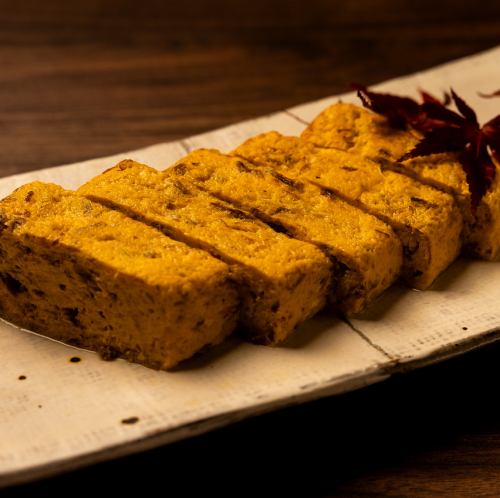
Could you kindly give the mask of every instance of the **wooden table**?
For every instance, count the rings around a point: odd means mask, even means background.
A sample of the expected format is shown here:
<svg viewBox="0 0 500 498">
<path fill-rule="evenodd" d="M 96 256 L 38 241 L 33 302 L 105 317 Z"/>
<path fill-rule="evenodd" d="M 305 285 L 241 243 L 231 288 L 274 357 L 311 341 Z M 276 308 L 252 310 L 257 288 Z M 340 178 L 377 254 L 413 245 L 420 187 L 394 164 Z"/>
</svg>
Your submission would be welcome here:
<svg viewBox="0 0 500 498">
<path fill-rule="evenodd" d="M 0 2 L 0 131 L 0 175 L 5 175 L 132 149 L 193 134 L 343 91 L 354 81 L 368 84 L 477 52 L 500 43 L 500 1 L 467 2 L 428 0 L 417 2 L 396 0 L 286 1 L 104 1 L 95 0 L 31 2 Z M 5 495 L 67 496 L 68 492 L 149 493 L 162 496 L 161 490 L 183 489 L 178 495 L 332 496 L 500 496 L 500 412 L 499 408 L 500 346 L 491 347 L 357 392 L 262 416 L 201 437 L 8 491 Z"/>
</svg>

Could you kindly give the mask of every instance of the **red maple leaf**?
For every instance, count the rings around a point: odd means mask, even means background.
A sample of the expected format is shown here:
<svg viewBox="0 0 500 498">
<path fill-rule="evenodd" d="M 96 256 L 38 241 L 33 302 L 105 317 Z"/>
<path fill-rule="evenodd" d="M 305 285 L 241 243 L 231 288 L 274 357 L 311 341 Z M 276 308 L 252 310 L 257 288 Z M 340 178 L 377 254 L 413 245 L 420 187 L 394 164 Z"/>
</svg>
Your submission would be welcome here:
<svg viewBox="0 0 500 498">
<path fill-rule="evenodd" d="M 370 91 L 365 86 L 353 85 L 364 106 L 386 117 L 391 126 L 402 129 L 412 128 L 420 132 L 423 136 L 413 149 L 402 156 L 398 161 L 439 153 L 450 152 L 456 153 L 465 173 L 471 196 L 471 208 L 473 213 L 490 187 L 495 177 L 496 171 L 494 160 L 500 163 L 500 114 L 480 127 L 475 111 L 460 97 L 452 90 L 441 100 L 421 90 L 422 103 L 411 98 Z M 452 101 L 455 105 L 457 112 L 447 107 Z"/>
</svg>

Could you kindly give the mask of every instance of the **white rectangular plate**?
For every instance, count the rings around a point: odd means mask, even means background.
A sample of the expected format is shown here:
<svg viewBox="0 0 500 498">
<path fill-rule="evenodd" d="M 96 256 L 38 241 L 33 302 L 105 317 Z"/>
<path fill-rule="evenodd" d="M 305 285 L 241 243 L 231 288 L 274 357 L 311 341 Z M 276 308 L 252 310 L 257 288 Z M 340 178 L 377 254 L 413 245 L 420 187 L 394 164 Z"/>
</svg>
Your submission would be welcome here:
<svg viewBox="0 0 500 498">
<path fill-rule="evenodd" d="M 303 325 L 286 347 L 272 349 L 245 344 L 234 339 L 173 373 L 159 372 L 122 361 L 104 362 L 95 354 L 75 349 L 0 322 L 0 362 L 2 369 L 0 380 L 0 484 L 5 485 L 47 475 L 177 440 L 277 407 L 350 390 L 385 379 L 394 372 L 418 367 L 496 340 L 500 329 L 500 264 L 459 260 L 443 275 L 431 291 L 417 292 L 396 286 L 389 290 L 364 317 L 346 324 L 331 316 L 321 315 Z M 7 195 L 16 187 L 32 180 L 52 181 L 72 189 L 126 157 L 163 169 L 195 147 L 213 147 L 228 150 L 254 134 L 275 129 L 286 134 L 296 134 L 324 107 L 337 100 L 337 96 L 173 143 L 162 144 L 105 158 L 18 175 L 0 180 L 0 196 Z M 500 101 L 482 100 L 476 93 L 493 91 L 500 80 L 500 46 L 484 53 L 413 75 L 377 85 L 380 90 L 413 95 L 419 87 L 438 94 L 452 85 L 478 112 L 481 121 L 499 113 Z M 75 364 L 68 360 L 76 355 L 83 360 Z M 343 100 L 355 100 L 352 94 L 340 96 Z M 137 418 L 136 423 L 122 423 L 133 417 Z"/>
</svg>

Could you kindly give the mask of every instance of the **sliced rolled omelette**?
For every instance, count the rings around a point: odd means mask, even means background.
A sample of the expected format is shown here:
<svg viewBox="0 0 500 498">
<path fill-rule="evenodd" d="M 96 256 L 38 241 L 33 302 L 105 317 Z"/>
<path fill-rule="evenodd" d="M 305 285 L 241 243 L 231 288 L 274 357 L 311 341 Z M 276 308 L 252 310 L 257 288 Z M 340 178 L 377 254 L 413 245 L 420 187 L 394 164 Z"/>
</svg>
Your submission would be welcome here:
<svg viewBox="0 0 500 498">
<path fill-rule="evenodd" d="M 106 358 L 119 357 L 157 369 L 168 369 L 209 345 L 219 343 L 234 330 L 239 314 L 239 302 L 228 265 L 202 251 L 173 240 L 159 231 L 56 185 L 34 182 L 21 187 L 0 202 L 0 316 L 15 324 L 69 344 L 97 351 Z"/>
<path fill-rule="evenodd" d="M 456 257 L 461 247 L 462 216 L 451 195 L 421 183 L 402 174 L 386 169 L 379 164 L 361 156 L 338 150 L 318 148 L 311 143 L 298 137 L 285 137 L 275 131 L 252 137 L 232 152 L 258 165 L 271 167 L 283 175 L 306 180 L 331 191 L 345 200 L 388 223 L 400 237 L 403 245 L 403 262 L 402 277 L 410 286 L 420 289 L 426 289 L 434 280 Z"/>
<path fill-rule="evenodd" d="M 339 103 L 331 106 L 318 115 L 302 134 L 302 138 L 318 146 L 338 149 L 361 155 L 405 173 L 423 183 L 436 187 L 453 195 L 462 212 L 464 220 L 463 239 L 463 250 L 465 254 L 488 260 L 498 259 L 500 255 L 500 172 L 498 166 L 496 177 L 488 192 L 482 199 L 474 216 L 470 208 L 471 198 L 464 170 L 454 154 L 446 153 L 411 159 L 401 162 L 396 161 L 412 149 L 422 137 L 415 131 L 396 130 L 389 126 L 386 118 L 356 105 Z"/>
<path fill-rule="evenodd" d="M 200 149 L 181 159 L 172 167 L 164 172 L 172 177 L 188 181 L 211 194 L 253 214 L 275 229 L 286 233 L 290 236 L 316 245 L 337 261 L 335 279 L 330 298 L 333 307 L 348 315 L 359 313 L 398 277 L 402 262 L 402 247 L 398 238 L 389 225 L 353 206 L 327 191 L 307 182 L 302 182 L 285 177 L 272 168 L 257 167 L 243 159 L 223 154 L 215 150 Z"/>
<path fill-rule="evenodd" d="M 241 300 L 240 326 L 254 342 L 265 344 L 276 344 L 287 338 L 301 322 L 312 316 L 324 306 L 331 286 L 333 273 L 331 260 L 314 245 L 298 241 L 276 232 L 253 216 L 221 200 L 215 199 L 193 187 L 187 182 L 171 178 L 167 175 L 147 166 L 131 161 L 123 162 L 91 180 L 80 188 L 78 192 L 92 200 L 121 211 L 146 224 L 156 227 L 171 237 L 194 247 L 206 250 L 229 265 Z"/>
</svg>

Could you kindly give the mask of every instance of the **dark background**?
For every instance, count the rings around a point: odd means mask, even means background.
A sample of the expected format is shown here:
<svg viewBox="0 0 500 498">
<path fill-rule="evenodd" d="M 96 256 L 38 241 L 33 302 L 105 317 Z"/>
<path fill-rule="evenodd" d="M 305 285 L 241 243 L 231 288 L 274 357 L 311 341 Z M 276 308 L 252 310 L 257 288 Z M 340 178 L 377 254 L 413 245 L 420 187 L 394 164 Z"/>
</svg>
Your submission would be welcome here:
<svg viewBox="0 0 500 498">
<path fill-rule="evenodd" d="M 30 1 L 0 3 L 0 176 L 128 150 L 197 133 L 347 90 L 350 81 L 369 84 L 490 48 L 500 43 L 500 2 L 370 0 L 244 1 L 92 1 Z M 266 415 L 187 441 L 5 492 L 5 496 L 58 496 L 102 493 L 166 496 L 245 496 L 500 496 L 500 346 L 492 347 L 353 393 Z"/>
</svg>

